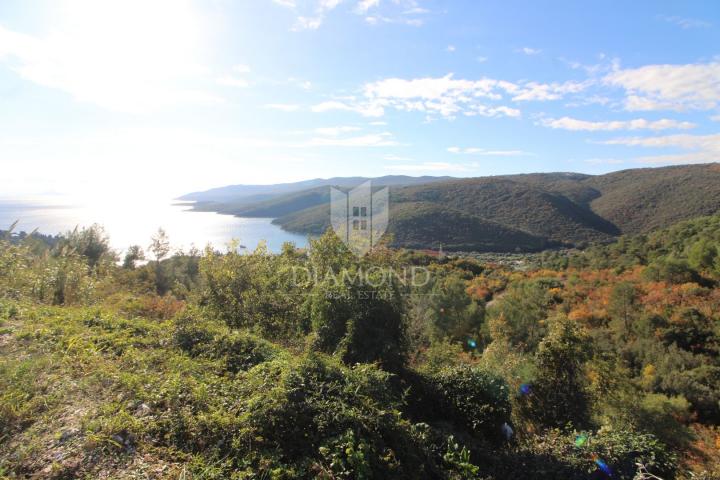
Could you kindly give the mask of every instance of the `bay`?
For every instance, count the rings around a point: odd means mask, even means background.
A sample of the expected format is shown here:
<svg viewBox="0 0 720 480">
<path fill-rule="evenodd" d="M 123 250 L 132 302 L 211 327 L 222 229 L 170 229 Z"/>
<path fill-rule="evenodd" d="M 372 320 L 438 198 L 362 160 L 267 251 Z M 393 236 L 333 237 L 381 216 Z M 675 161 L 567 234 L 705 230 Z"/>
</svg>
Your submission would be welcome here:
<svg viewBox="0 0 720 480">
<path fill-rule="evenodd" d="M 210 244 L 217 249 L 224 250 L 231 240 L 236 240 L 247 249 L 252 250 L 262 241 L 266 241 L 269 251 L 279 252 L 284 242 L 292 242 L 298 247 L 307 247 L 307 237 L 285 231 L 273 224 L 271 218 L 241 218 L 209 212 L 196 212 L 187 204 L 177 204 L 165 199 L 137 202 L 113 199 L 113 201 L 74 201 L 68 198 L 47 196 L 24 199 L 0 199 L 0 230 L 5 230 L 17 220 L 16 232 L 36 230 L 41 233 L 54 235 L 96 223 L 102 225 L 109 236 L 112 247 L 122 252 L 131 245 L 140 245 L 143 249 L 149 245 L 151 236 L 161 227 L 169 236 L 173 248 L 186 250 L 194 246 L 201 249 Z"/>
</svg>

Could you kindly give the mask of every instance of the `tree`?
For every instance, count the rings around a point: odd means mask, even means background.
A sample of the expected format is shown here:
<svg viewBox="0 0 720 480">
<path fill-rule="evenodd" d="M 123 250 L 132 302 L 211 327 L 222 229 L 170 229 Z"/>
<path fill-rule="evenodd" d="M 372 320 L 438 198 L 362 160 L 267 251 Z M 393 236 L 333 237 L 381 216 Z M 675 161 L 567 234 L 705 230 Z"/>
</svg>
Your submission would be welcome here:
<svg viewBox="0 0 720 480">
<path fill-rule="evenodd" d="M 168 237 L 165 231 L 161 228 L 159 228 L 155 235 L 151 239 L 151 243 L 149 249 L 155 257 L 155 261 L 159 263 L 167 256 L 170 251 L 170 242 Z"/>
<path fill-rule="evenodd" d="M 466 282 L 454 274 L 438 281 L 433 288 L 430 296 L 432 313 L 434 313 L 433 324 L 433 333 L 436 338 L 446 337 L 455 340 L 465 340 L 468 335 L 476 335 L 484 320 L 484 309 L 466 293 Z"/>
<path fill-rule="evenodd" d="M 550 427 L 563 427 L 570 422 L 576 427 L 583 427 L 589 423 L 590 413 L 590 398 L 586 388 L 586 378 L 584 370 L 584 364 L 591 354 L 591 344 L 589 338 L 576 323 L 564 317 L 558 317 L 551 320 L 549 332 L 539 345 L 536 356 L 537 380 L 532 386 L 532 393 L 520 398 L 519 403 L 523 413 L 542 425 Z"/>
<path fill-rule="evenodd" d="M 504 340 L 527 351 L 534 351 L 545 332 L 543 321 L 547 316 L 548 308 L 552 299 L 549 293 L 541 281 L 519 283 L 510 288 L 504 296 L 490 310 L 491 318 L 489 324 L 493 340 Z"/>
<path fill-rule="evenodd" d="M 137 245 L 131 245 L 128 249 L 124 258 L 123 264 L 123 268 L 128 269 L 135 269 L 137 261 L 145 260 L 145 255 L 141 247 Z"/>
<path fill-rule="evenodd" d="M 405 364 L 407 351 L 406 332 L 404 317 L 405 307 L 400 288 L 395 279 L 377 269 L 370 271 L 363 271 L 353 267 L 316 285 L 308 299 L 306 307 L 309 312 L 315 337 L 314 348 L 324 352 L 336 354 L 347 364 L 379 362 L 385 370 L 396 371 Z"/>
<path fill-rule="evenodd" d="M 670 257 L 668 258 L 661 258 L 651 263 L 642 274 L 647 280 L 654 281 L 664 281 L 668 283 L 677 284 L 692 282 L 698 280 L 698 274 L 690 266 L 687 261 Z"/>
<path fill-rule="evenodd" d="M 615 322 L 620 322 L 620 329 L 624 339 L 630 331 L 632 319 L 635 317 L 638 308 L 637 303 L 637 289 L 631 282 L 621 282 L 614 287 L 611 294 L 609 302 L 609 311 Z"/>
<path fill-rule="evenodd" d="M 705 270 L 712 269 L 714 265 L 714 262 L 718 255 L 718 251 L 716 245 L 709 239 L 703 238 L 692 245 L 688 250 L 688 261 L 693 268 L 700 271 Z"/>
<path fill-rule="evenodd" d="M 205 256 L 200 259 L 200 271 L 204 280 L 201 302 L 206 305 L 211 314 L 233 328 L 248 328 L 266 336 L 277 338 L 296 338 L 298 334 L 307 332 L 306 318 L 299 313 L 303 297 L 293 270 L 297 265 L 297 258 L 285 255 L 271 255 L 263 244 L 250 254 L 240 254 L 233 248 L 223 255 L 206 249 Z"/>
<path fill-rule="evenodd" d="M 170 287 L 167 283 L 162 267 L 161 261 L 170 253 L 170 244 L 169 239 L 165 231 L 161 228 L 159 228 L 156 234 L 151 238 L 151 242 L 149 249 L 155 258 L 155 278 L 156 290 L 158 294 L 164 294 Z"/>
<path fill-rule="evenodd" d="M 86 259 L 88 266 L 92 269 L 96 268 L 103 258 L 109 258 L 115 255 L 110 248 L 109 243 L 109 239 L 103 227 L 97 224 L 91 226 L 80 230 L 76 229 L 68 233 L 65 238 L 59 243 L 57 252 L 68 248 Z"/>
</svg>

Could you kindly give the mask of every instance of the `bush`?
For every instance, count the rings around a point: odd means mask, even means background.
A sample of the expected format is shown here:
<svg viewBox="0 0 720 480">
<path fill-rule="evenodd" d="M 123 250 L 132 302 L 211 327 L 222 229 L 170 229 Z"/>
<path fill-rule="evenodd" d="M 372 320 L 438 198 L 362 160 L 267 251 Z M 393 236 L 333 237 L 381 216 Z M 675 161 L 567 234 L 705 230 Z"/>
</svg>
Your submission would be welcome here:
<svg viewBox="0 0 720 480">
<path fill-rule="evenodd" d="M 549 335 L 540 343 L 536 357 L 537 381 L 533 383 L 531 394 L 521 396 L 518 400 L 521 417 L 547 427 L 562 427 L 569 423 L 579 427 L 585 426 L 589 423 L 591 401 L 588 393 L 584 362 L 590 357 L 590 340 L 577 324 L 563 317 L 552 319 Z"/>
<path fill-rule="evenodd" d="M 594 458 L 604 461 L 612 471 L 612 478 L 626 480 L 634 480 L 637 470 L 637 463 L 641 463 L 652 473 L 667 478 L 672 476 L 676 467 L 676 457 L 671 453 L 652 435 L 629 430 L 601 429 L 595 432 L 585 432 L 586 442 L 581 446 L 576 446 L 575 442 L 578 432 L 551 430 L 538 435 L 527 436 L 522 442 L 518 450 L 507 455 L 501 455 L 498 467 L 498 478 L 528 478 L 528 473 L 532 472 L 533 478 L 548 478 L 568 480 L 584 480 L 590 478 L 607 478 L 605 474 L 591 475 L 599 470 Z"/>
<path fill-rule="evenodd" d="M 644 270 L 643 275 L 646 280 L 659 282 L 662 281 L 673 284 L 679 284 L 693 282 L 698 282 L 700 278 L 696 271 L 692 269 L 686 261 L 672 258 L 662 258 L 653 262 Z"/>
<path fill-rule="evenodd" d="M 503 340 L 526 351 L 534 351 L 545 333 L 544 321 L 547 317 L 549 308 L 553 300 L 551 295 L 541 281 L 526 281 L 513 286 L 489 309 L 490 317 L 489 326 L 493 340 Z"/>
<path fill-rule="evenodd" d="M 401 403 L 390 384 L 391 375 L 371 365 L 360 365 L 349 369 L 326 357 L 314 354 L 295 362 L 275 361 L 263 364 L 247 372 L 244 379 L 241 417 L 244 427 L 232 443 L 240 449 L 235 458 L 242 458 L 257 471 L 277 469 L 292 473 L 293 478 L 428 478 L 441 460 L 433 458 L 426 438 L 418 434 L 413 426 L 402 418 L 399 410 Z M 244 450 L 251 444 L 252 450 Z"/>
<path fill-rule="evenodd" d="M 388 278 L 384 280 L 362 278 L 351 273 L 342 276 L 339 285 L 333 280 L 327 280 L 315 287 L 305 307 L 309 311 L 314 337 L 313 347 L 320 351 L 337 355 L 347 364 L 379 362 L 385 370 L 397 371 L 406 363 L 406 333 L 404 319 L 404 305 L 399 287 Z"/>
<path fill-rule="evenodd" d="M 636 410 L 632 411 L 637 417 L 639 426 L 643 431 L 651 432 L 667 445 L 671 445 L 676 448 L 683 448 L 688 446 L 690 439 L 690 435 L 682 423 L 690 421 L 690 403 L 684 398 L 680 396 L 671 397 L 661 394 L 649 394 L 643 397 Z"/>
<path fill-rule="evenodd" d="M 416 403 L 413 407 L 415 415 L 422 416 L 431 421 L 450 421 L 458 428 L 476 437 L 498 442 L 502 437 L 502 424 L 510 421 L 511 411 L 508 386 L 501 378 L 476 367 L 462 365 L 445 369 L 436 374 L 419 376 L 414 381 L 415 387 L 409 394 L 415 398 L 409 400 Z"/>
<path fill-rule="evenodd" d="M 229 331 L 209 322 L 199 323 L 194 323 L 191 318 L 186 317 L 176 321 L 175 341 L 178 346 L 193 356 L 218 360 L 223 360 L 226 371 L 235 373 L 276 358 L 280 353 L 279 349 L 269 342 L 243 331 Z"/>
<path fill-rule="evenodd" d="M 201 301 L 215 317 L 223 321 L 230 327 L 251 329 L 265 336 L 289 338 L 303 331 L 302 318 L 299 311 L 300 303 L 294 294 L 297 286 L 293 284 L 293 259 L 285 255 L 270 255 L 265 247 L 261 246 L 253 254 L 244 255 L 232 250 L 223 255 L 208 250 L 200 263 L 200 270 L 204 278 L 204 288 Z"/>
</svg>

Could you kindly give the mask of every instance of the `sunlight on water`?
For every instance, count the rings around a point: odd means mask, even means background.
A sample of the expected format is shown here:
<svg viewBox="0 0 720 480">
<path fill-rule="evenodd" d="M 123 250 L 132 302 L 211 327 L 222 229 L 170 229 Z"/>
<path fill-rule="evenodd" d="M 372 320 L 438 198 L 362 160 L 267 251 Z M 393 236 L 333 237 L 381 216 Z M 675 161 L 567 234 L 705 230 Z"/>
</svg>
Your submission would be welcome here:
<svg viewBox="0 0 720 480">
<path fill-rule="evenodd" d="M 209 243 L 222 250 L 230 240 L 236 239 L 249 249 L 255 248 L 260 241 L 266 240 L 271 251 L 278 252 L 283 242 L 293 242 L 299 247 L 307 246 L 306 236 L 285 232 L 266 218 L 240 218 L 208 212 L 192 212 L 187 205 L 173 205 L 172 201 L 160 200 L 139 202 L 135 201 L 90 202 L 74 201 L 68 198 L 48 197 L 37 197 L 20 201 L 0 200 L 0 229 L 7 229 L 14 221 L 19 220 L 16 231 L 31 231 L 35 229 L 44 234 L 55 234 L 71 230 L 77 226 L 86 226 L 96 223 L 102 224 L 109 235 L 113 247 L 122 250 L 135 243 L 144 248 L 149 244 L 151 236 L 161 227 L 167 232 L 174 248 L 189 249 L 192 245 L 202 248 Z"/>
</svg>

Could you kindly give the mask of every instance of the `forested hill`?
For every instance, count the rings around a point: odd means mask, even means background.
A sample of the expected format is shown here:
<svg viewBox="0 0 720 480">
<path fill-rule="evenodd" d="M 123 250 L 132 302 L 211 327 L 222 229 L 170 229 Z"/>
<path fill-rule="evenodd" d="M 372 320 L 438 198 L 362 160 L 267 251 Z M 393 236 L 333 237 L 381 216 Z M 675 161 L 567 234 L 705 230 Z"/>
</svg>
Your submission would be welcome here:
<svg viewBox="0 0 720 480">
<path fill-rule="evenodd" d="M 395 246 L 436 248 L 442 245 L 445 250 L 507 251 L 533 251 L 555 246 L 581 246 L 587 243 L 610 241 L 622 234 L 637 234 L 668 226 L 676 222 L 717 212 L 720 208 L 720 164 L 711 164 L 625 170 L 597 176 L 573 173 L 545 173 L 459 179 L 423 177 L 411 181 L 406 177 L 385 177 L 377 185 L 391 185 L 391 218 L 389 228 Z M 326 183 L 290 193 L 274 194 L 259 199 L 244 197 L 218 199 L 198 204 L 196 208 L 247 217 L 274 217 L 276 223 L 288 231 L 318 235 L 329 227 L 329 191 L 332 184 Z M 364 179 L 330 179 L 339 187 L 349 188 Z"/>
</svg>

